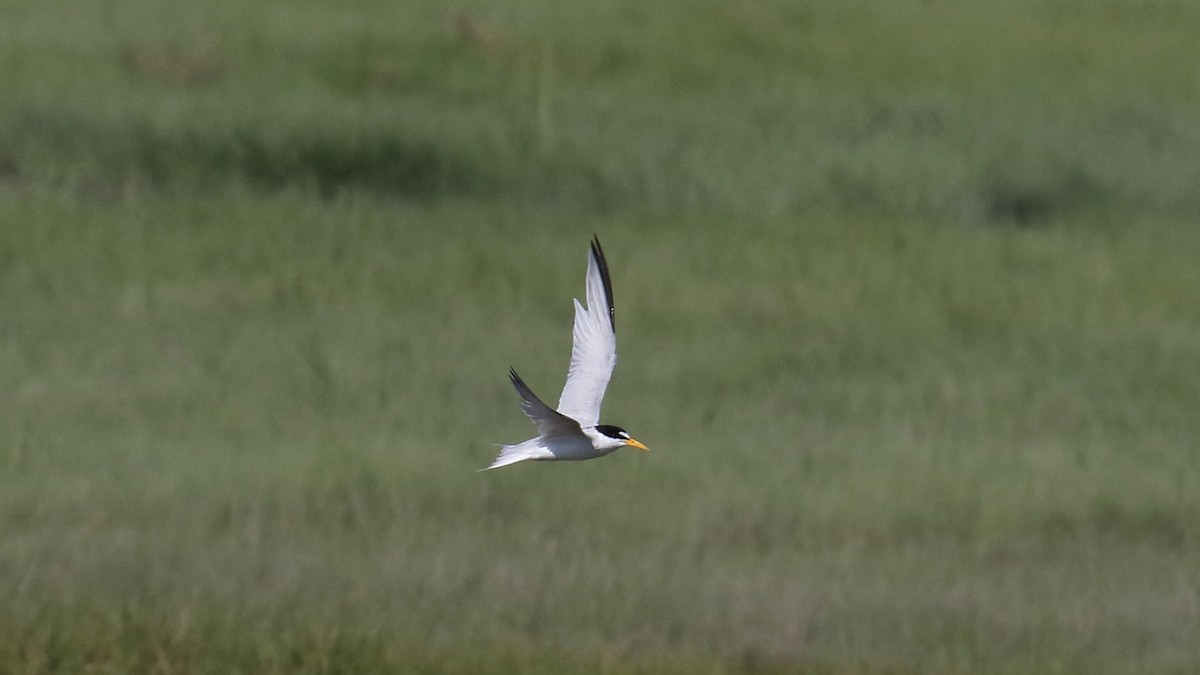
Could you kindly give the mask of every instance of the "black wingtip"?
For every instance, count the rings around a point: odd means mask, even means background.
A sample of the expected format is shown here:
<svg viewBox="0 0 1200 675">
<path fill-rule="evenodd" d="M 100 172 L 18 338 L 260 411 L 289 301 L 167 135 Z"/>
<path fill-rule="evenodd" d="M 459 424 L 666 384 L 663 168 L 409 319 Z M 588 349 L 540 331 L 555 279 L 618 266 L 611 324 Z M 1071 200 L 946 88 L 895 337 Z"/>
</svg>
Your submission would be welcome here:
<svg viewBox="0 0 1200 675">
<path fill-rule="evenodd" d="M 529 387 L 517 373 L 514 368 L 510 367 L 509 372 L 510 380 L 521 399 L 525 402 L 523 405 L 536 404 L 537 407 L 550 409 L 546 405 Z"/>
<path fill-rule="evenodd" d="M 508 375 L 509 375 L 510 381 L 520 397 L 525 398 L 525 392 L 528 391 L 528 387 L 512 366 L 510 367 Z"/>
<path fill-rule="evenodd" d="M 592 257 L 596 260 L 597 266 L 600 272 L 603 286 L 607 301 L 610 323 L 615 333 L 615 309 L 612 286 L 609 271 L 604 253 L 597 235 L 593 234 L 593 238 L 590 244 L 590 249 Z"/>
<path fill-rule="evenodd" d="M 532 393 L 528 386 L 519 375 L 514 368 L 510 367 L 509 372 L 510 381 L 523 397 L 527 392 L 532 395 Z"/>
</svg>

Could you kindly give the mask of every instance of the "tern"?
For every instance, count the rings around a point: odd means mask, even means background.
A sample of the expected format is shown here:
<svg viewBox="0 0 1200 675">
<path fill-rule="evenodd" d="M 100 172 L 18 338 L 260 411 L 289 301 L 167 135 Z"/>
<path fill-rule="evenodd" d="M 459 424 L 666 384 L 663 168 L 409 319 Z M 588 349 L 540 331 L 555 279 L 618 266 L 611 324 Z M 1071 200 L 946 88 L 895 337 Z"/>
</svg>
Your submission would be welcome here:
<svg viewBox="0 0 1200 675">
<path fill-rule="evenodd" d="M 555 411 L 538 398 L 515 371 L 510 368 L 509 377 L 519 397 L 522 409 L 537 428 L 538 436 L 514 445 L 501 445 L 501 451 L 493 463 L 481 471 L 494 469 L 525 461 L 567 461 L 600 458 L 626 446 L 645 451 L 650 450 L 620 427 L 598 423 L 602 401 L 616 362 L 615 315 L 611 282 L 607 265 L 599 240 L 594 237 L 590 246 L 586 284 L 586 308 L 575 300 L 572 354 L 567 379 Z"/>
</svg>

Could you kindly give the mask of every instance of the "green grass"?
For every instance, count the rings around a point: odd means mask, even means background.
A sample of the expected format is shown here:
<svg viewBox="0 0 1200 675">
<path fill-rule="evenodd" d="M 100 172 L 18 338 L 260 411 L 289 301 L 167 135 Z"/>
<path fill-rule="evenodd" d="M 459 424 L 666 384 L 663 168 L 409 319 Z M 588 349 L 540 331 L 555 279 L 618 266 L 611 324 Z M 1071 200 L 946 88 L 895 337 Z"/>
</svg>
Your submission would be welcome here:
<svg viewBox="0 0 1200 675">
<path fill-rule="evenodd" d="M 0 590 L 0 670 L 7 672 L 561 672 L 1082 673 L 1191 672 L 1200 666 L 1200 323 L 1200 229 L 1195 7 L 1177 2 L 777 2 L 437 3 L 83 3 L 8 3 L 0 18 Z M 580 464 L 519 466 L 479 475 L 498 444 L 530 434 L 503 373 L 514 365 L 541 396 L 555 400 L 569 355 L 570 297 L 581 295 L 587 240 L 595 231 L 609 252 L 621 329 L 621 358 L 603 414 L 655 449 Z"/>
</svg>

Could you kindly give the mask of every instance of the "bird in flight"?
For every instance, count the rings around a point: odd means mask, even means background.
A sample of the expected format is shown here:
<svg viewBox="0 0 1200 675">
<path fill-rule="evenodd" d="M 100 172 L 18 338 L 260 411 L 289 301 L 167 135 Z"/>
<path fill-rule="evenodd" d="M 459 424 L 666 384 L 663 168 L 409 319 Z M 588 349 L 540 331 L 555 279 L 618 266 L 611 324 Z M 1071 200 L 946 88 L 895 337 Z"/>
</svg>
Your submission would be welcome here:
<svg viewBox="0 0 1200 675">
<path fill-rule="evenodd" d="M 502 445 L 500 454 L 485 471 L 528 460 L 543 461 L 584 460 L 598 458 L 626 446 L 648 451 L 646 446 L 633 438 L 621 427 L 598 423 L 602 400 L 616 362 L 615 320 L 612 289 L 607 264 L 598 238 L 593 238 L 590 248 L 586 281 L 586 309 L 575 299 L 572 357 L 566 382 L 555 411 L 540 400 L 514 370 L 510 369 L 509 377 L 521 401 L 521 407 L 537 428 L 538 436 L 514 445 Z"/>
</svg>

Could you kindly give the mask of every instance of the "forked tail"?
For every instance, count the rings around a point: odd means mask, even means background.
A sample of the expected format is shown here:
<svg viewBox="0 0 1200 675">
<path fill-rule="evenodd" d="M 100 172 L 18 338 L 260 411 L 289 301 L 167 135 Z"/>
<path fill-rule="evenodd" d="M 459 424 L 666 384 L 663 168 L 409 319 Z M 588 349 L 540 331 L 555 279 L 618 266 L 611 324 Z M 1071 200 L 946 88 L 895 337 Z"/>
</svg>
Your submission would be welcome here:
<svg viewBox="0 0 1200 675">
<path fill-rule="evenodd" d="M 514 445 L 502 445 L 499 455 L 489 466 L 479 471 L 485 471 L 503 467 L 516 463 L 529 460 L 543 459 L 547 458 L 547 452 L 537 443 L 537 439 L 533 439 Z"/>
</svg>

